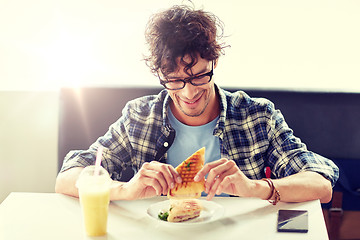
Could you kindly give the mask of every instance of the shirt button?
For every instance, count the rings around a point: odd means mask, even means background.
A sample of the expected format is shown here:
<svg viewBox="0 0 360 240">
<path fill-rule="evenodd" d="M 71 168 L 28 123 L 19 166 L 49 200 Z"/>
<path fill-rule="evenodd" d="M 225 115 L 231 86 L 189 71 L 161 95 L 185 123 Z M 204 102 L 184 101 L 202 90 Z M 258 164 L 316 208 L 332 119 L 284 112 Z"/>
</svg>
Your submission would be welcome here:
<svg viewBox="0 0 360 240">
<path fill-rule="evenodd" d="M 169 143 L 168 145 L 168 142 L 164 142 L 163 146 L 166 147 L 168 147 Z"/>
</svg>

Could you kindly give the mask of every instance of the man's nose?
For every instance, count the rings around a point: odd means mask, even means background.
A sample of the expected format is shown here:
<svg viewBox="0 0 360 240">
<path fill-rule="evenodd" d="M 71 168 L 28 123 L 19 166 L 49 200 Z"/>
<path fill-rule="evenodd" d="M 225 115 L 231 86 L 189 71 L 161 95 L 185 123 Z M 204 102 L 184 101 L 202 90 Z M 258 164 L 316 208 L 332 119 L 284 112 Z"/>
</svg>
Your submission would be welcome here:
<svg viewBox="0 0 360 240">
<path fill-rule="evenodd" d="M 196 96 L 197 92 L 196 86 L 193 86 L 190 82 L 186 83 L 185 87 L 181 90 L 182 92 L 182 96 L 190 100 L 192 99 Z"/>
</svg>

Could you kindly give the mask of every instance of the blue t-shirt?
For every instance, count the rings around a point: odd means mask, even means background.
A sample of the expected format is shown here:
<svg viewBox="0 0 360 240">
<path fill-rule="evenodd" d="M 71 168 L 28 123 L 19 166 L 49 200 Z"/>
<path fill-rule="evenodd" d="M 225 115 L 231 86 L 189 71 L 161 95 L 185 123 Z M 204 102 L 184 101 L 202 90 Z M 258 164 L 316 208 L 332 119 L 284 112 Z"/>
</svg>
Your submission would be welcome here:
<svg viewBox="0 0 360 240">
<path fill-rule="evenodd" d="M 217 160 L 221 159 L 220 149 L 220 145 L 219 138 L 213 135 L 213 132 L 219 118 L 219 116 L 212 121 L 204 125 L 198 126 L 189 126 L 182 123 L 174 116 L 168 107 L 169 111 L 169 115 L 168 113 L 170 123 L 176 132 L 175 140 L 172 145 L 169 149 L 167 153 L 167 163 L 175 167 L 185 160 L 195 152 L 201 148 L 205 146 L 205 163 L 211 162 Z M 230 196 L 227 194 L 215 195 L 218 196 Z M 204 192 L 201 196 L 207 196 Z"/>
<path fill-rule="evenodd" d="M 213 131 L 218 121 L 218 117 L 212 121 L 204 125 L 198 126 L 189 126 L 182 123 L 174 117 L 169 107 L 169 114 L 168 114 L 170 123 L 176 132 L 175 140 L 172 145 L 169 149 L 167 153 L 167 163 L 175 167 L 185 160 L 195 152 L 201 148 L 205 146 L 205 163 L 211 162 L 217 160 L 221 159 L 220 151 L 220 147 L 219 138 L 213 135 Z"/>
</svg>

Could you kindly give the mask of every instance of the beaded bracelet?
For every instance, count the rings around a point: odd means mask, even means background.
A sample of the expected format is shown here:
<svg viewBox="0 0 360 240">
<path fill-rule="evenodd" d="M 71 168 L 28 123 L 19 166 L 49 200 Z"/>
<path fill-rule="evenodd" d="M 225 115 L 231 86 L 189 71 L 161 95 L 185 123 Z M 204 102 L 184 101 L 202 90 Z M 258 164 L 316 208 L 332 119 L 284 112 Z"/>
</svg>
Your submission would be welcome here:
<svg viewBox="0 0 360 240">
<path fill-rule="evenodd" d="M 271 179 L 269 178 L 264 178 L 261 180 L 265 181 L 269 184 L 270 188 L 271 192 L 270 190 L 270 194 L 269 197 L 265 200 L 268 200 L 271 204 L 276 205 L 280 200 L 280 194 L 279 192 L 275 187 Z M 270 200 L 274 194 L 275 194 L 275 196 L 274 200 Z"/>
</svg>

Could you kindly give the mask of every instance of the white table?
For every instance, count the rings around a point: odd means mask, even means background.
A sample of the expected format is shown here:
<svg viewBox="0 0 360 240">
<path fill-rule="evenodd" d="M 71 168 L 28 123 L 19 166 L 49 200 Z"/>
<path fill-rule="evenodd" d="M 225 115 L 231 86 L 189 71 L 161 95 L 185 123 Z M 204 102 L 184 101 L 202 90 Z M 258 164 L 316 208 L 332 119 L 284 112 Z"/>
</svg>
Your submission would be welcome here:
<svg viewBox="0 0 360 240">
<path fill-rule="evenodd" d="M 328 238 L 320 203 L 316 200 L 302 203 L 280 203 L 274 206 L 263 200 L 247 198 L 215 198 L 213 201 L 224 206 L 225 212 L 224 217 L 216 221 L 191 227 L 173 227 L 153 219 L 147 215 L 146 211 L 150 204 L 165 200 L 165 197 L 158 197 L 149 199 L 132 201 L 112 201 L 109 208 L 108 234 L 102 237 L 92 238 L 85 236 L 83 229 L 79 199 L 55 193 L 11 193 L 0 206 L 0 240 L 35 239 L 58 239 L 65 240 L 77 239 L 154 239 L 158 240 L 167 239 L 191 239 L 195 236 L 199 239 L 249 239 L 254 240 L 259 239 L 264 240 L 279 239 L 290 240 L 294 239 L 323 240 Z M 303 209 L 309 211 L 309 233 L 280 233 L 276 232 L 277 213 L 279 209 Z"/>
</svg>

